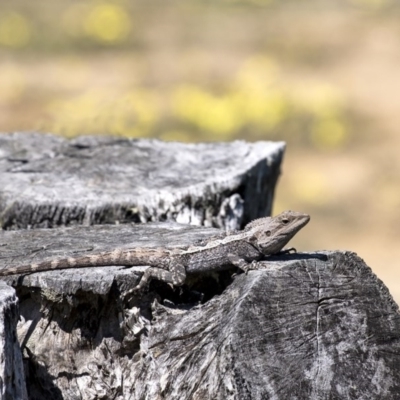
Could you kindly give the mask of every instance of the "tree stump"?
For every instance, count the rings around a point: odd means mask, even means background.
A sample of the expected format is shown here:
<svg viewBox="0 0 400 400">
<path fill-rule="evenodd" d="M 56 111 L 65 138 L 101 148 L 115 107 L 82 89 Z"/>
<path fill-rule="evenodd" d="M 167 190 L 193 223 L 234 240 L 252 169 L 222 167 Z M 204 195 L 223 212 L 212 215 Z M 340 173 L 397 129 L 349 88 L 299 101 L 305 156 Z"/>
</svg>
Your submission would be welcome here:
<svg viewBox="0 0 400 400">
<path fill-rule="evenodd" d="M 192 276 L 183 287 L 174 289 L 161 282 L 153 281 L 148 292 L 137 294 L 128 301 L 122 301 L 125 292 L 136 284 L 145 267 L 102 267 L 53 271 L 3 278 L 15 287 L 20 298 L 21 320 L 18 325 L 18 334 L 24 354 L 29 399 L 130 399 L 134 400 L 179 399 L 263 400 L 268 399 L 398 399 L 400 392 L 400 314 L 387 289 L 358 256 L 348 251 L 274 256 L 258 263 L 259 270 L 240 275 L 236 269 Z M 26 230 L 3 232 L 0 248 L 6 249 L 5 258 L 0 259 L 0 267 L 57 257 L 92 253 L 110 241 L 109 246 L 130 247 L 183 245 L 215 235 L 218 230 L 170 223 L 155 223 L 140 225 L 74 227 L 49 230 Z M 22 254 L 20 249 L 27 249 L 31 252 Z"/>
<path fill-rule="evenodd" d="M 14 289 L 0 281 L 0 360 L 0 398 L 3 400 L 23 400 L 27 399 L 27 395 L 25 383 L 25 377 L 20 347 L 17 337 L 15 327 L 19 319 L 18 302 Z"/>
<path fill-rule="evenodd" d="M 237 141 L 228 143 L 196 144 L 169 143 L 156 140 L 141 140 L 94 136 L 79 137 L 73 140 L 66 140 L 55 136 L 35 133 L 0 134 L 0 225 L 3 229 L 42 228 L 80 224 L 88 225 L 172 220 L 183 223 L 236 229 L 253 219 L 270 214 L 275 186 L 279 173 L 285 146 L 284 142 L 260 142 L 252 143 Z"/>
</svg>

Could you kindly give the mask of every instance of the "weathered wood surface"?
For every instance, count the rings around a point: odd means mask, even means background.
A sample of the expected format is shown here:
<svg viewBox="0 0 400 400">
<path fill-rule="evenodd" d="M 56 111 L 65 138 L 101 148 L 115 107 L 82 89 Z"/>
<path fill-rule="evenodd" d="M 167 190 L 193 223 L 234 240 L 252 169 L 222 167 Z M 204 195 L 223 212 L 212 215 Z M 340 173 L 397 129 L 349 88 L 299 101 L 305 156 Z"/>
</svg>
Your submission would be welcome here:
<svg viewBox="0 0 400 400">
<path fill-rule="evenodd" d="M 263 399 L 398 399 L 400 394 L 400 316 L 398 308 L 384 285 L 355 254 L 347 252 L 328 252 L 274 257 L 259 263 L 260 270 L 232 276 L 233 271 L 194 278 L 185 287 L 174 290 L 160 282 L 152 282 L 150 291 L 125 302 L 120 301 L 122 294 L 136 283 L 143 268 L 106 267 L 36 273 L 22 277 L 4 279 L 16 287 L 21 303 L 21 320 L 18 326 L 18 333 L 26 358 L 27 381 L 30 399 L 130 399 L 135 400 L 180 399 L 224 400 Z M 120 245 L 180 245 L 215 234 L 215 230 L 167 224 L 124 226 L 76 227 L 57 230 L 4 232 L 1 248 L 8 249 L 7 257 L 0 260 L 0 267 L 34 258 L 38 260 L 73 251 L 91 251 L 91 247 L 115 240 Z M 50 241 L 51 246 L 22 257 L 17 245 L 11 250 L 11 243 L 30 244 L 31 251 L 39 249 Z"/>
<path fill-rule="evenodd" d="M 219 229 L 185 225 L 171 222 L 142 224 L 100 225 L 90 226 L 78 226 L 50 229 L 19 230 L 2 232 L 0 239 L 1 256 L 0 261 L 0 269 L 72 256 L 76 257 L 94 254 L 105 251 L 111 251 L 117 248 L 126 249 L 141 247 L 181 247 L 220 233 Z M 132 287 L 137 283 L 145 267 L 99 267 L 77 269 L 48 271 L 41 274 L 32 274 L 23 276 L 13 275 L 3 279 L 13 285 L 22 278 L 24 286 L 47 287 L 61 296 L 67 294 L 71 288 L 73 295 L 78 290 L 92 291 L 99 295 L 107 295 L 115 279 L 115 273 L 122 277 L 121 285 Z"/>
<path fill-rule="evenodd" d="M 56 136 L 36 133 L 0 134 L 0 226 L 4 229 L 15 229 L 31 227 L 43 228 L 79 224 L 88 225 L 121 222 L 140 222 L 172 220 L 182 223 L 237 229 L 240 225 L 258 217 L 270 214 L 275 185 L 279 175 L 285 144 L 281 142 L 261 142 L 251 143 L 240 141 L 227 143 L 195 144 L 169 143 L 156 140 L 139 140 L 94 136 L 80 137 L 70 141 Z"/>
<path fill-rule="evenodd" d="M 16 328 L 19 317 L 18 302 L 14 289 L 0 281 L 0 355 L 0 399 L 5 400 L 24 400 L 28 398 L 25 383 L 25 377 L 21 352 L 16 333 Z"/>
</svg>

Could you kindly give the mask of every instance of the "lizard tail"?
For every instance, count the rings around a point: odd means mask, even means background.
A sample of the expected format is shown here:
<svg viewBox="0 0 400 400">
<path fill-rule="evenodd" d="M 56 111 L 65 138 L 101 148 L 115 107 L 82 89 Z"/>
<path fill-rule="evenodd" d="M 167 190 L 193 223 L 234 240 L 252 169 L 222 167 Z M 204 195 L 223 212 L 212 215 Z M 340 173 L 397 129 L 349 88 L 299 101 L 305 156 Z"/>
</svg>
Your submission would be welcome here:
<svg viewBox="0 0 400 400">
<path fill-rule="evenodd" d="M 99 266 L 127 266 L 150 265 L 160 265 L 163 258 L 168 256 L 167 252 L 162 249 L 139 249 L 127 250 L 117 249 L 113 251 L 97 253 L 85 256 L 71 257 L 56 259 L 23 265 L 19 265 L 0 270 L 0 276 L 6 276 L 18 274 L 24 274 L 43 271 L 74 268 L 81 268 Z"/>
</svg>

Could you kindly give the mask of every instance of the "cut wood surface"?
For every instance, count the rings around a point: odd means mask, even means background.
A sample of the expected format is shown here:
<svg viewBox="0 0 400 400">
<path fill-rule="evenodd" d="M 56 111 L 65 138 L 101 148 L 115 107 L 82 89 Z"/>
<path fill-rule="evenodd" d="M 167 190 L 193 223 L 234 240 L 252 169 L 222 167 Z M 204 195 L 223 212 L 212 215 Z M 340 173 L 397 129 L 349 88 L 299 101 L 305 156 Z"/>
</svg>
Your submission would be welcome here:
<svg viewBox="0 0 400 400">
<path fill-rule="evenodd" d="M 400 390 L 400 313 L 388 290 L 358 256 L 349 252 L 322 252 L 318 253 L 275 256 L 258 263 L 259 270 L 231 276 L 236 270 L 194 277 L 181 288 L 173 289 L 160 282 L 153 282 L 148 292 L 141 293 L 125 302 L 121 300 L 124 293 L 137 282 L 144 268 L 103 267 L 44 272 L 4 279 L 14 285 L 20 298 L 21 320 L 18 325 L 18 334 L 26 359 L 27 383 L 30 399 L 181 399 L 233 399 L 237 400 L 250 399 L 399 399 Z M 110 239 L 119 242 L 119 246 L 136 246 L 182 245 L 215 234 L 216 230 L 171 224 L 77 227 L 49 230 L 3 232 L 1 247 L 7 249 L 6 258 L 0 259 L 0 267 L 33 259 L 37 261 L 57 255 L 68 255 L 72 252 L 90 252 Z M 18 244 L 12 249 L 8 244 L 21 242 L 21 249 L 30 242 L 33 252 L 28 255 L 17 254 Z M 41 249 L 49 240 L 52 246 Z"/>
<path fill-rule="evenodd" d="M 216 226 L 234 230 L 252 219 L 270 214 L 275 185 L 280 172 L 280 167 L 285 146 L 284 142 L 261 142 L 251 143 L 240 141 L 225 143 L 196 144 L 115 138 L 99 136 L 89 136 L 68 140 L 50 134 L 28 133 L 0 134 L 0 224 L 3 229 L 13 229 L 39 227 L 51 227 L 78 224 L 86 225 L 122 222 L 141 222 L 169 220 L 196 225 Z"/>
</svg>

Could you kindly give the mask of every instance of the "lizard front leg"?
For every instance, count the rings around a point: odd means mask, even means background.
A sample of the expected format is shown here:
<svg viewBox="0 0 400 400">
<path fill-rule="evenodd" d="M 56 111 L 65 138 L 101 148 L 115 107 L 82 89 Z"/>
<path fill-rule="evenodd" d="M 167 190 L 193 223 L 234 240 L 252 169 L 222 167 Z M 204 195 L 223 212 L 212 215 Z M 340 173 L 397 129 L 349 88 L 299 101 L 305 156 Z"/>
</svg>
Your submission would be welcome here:
<svg viewBox="0 0 400 400">
<path fill-rule="evenodd" d="M 249 262 L 239 256 L 235 254 L 228 254 L 228 258 L 231 263 L 243 271 L 244 271 L 247 275 L 248 271 L 253 270 L 258 268 L 257 260 L 254 260 L 249 263 Z"/>
<path fill-rule="evenodd" d="M 133 292 L 141 290 L 145 288 L 152 279 L 157 279 L 175 286 L 181 286 L 185 282 L 186 278 L 186 269 L 184 265 L 180 263 L 172 262 L 168 264 L 168 269 L 161 268 L 157 267 L 150 267 L 146 269 L 138 285 L 127 292 L 127 295 Z"/>
</svg>

